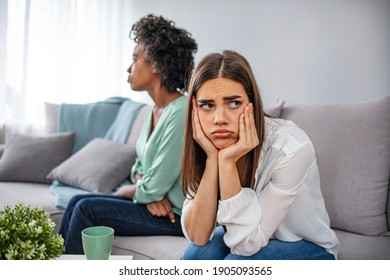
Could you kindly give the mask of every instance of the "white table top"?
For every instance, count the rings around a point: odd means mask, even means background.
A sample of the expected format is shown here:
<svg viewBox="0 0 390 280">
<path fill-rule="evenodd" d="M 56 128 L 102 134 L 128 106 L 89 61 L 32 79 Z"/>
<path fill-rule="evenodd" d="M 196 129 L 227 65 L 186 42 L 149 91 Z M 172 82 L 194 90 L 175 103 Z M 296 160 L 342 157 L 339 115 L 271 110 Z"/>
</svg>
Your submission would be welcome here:
<svg viewBox="0 0 390 280">
<path fill-rule="evenodd" d="M 86 259 L 85 255 L 79 254 L 64 254 L 57 258 L 57 260 L 86 260 Z M 129 255 L 110 255 L 109 261 L 110 260 L 132 260 L 133 258 L 133 256 Z"/>
</svg>

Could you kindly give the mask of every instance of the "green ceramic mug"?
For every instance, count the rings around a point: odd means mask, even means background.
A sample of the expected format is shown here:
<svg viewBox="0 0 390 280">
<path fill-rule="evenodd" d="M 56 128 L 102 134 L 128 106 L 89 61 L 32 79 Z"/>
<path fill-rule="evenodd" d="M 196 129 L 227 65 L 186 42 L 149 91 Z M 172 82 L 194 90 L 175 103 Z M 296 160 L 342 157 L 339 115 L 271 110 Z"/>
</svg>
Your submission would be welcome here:
<svg viewBox="0 0 390 280">
<path fill-rule="evenodd" d="M 114 237 L 114 229 L 110 227 L 104 226 L 95 226 L 86 228 L 82 232 L 82 242 L 85 255 L 87 260 L 108 260 L 111 253 L 112 245 Z"/>
</svg>

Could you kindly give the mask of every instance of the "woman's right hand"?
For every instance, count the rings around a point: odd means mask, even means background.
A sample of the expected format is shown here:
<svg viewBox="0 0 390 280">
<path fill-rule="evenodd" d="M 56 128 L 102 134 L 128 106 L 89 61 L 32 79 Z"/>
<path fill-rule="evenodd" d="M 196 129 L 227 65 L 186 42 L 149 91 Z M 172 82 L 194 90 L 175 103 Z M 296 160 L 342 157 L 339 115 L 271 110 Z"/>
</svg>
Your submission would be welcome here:
<svg viewBox="0 0 390 280">
<path fill-rule="evenodd" d="M 136 190 L 136 185 L 130 184 L 126 185 L 124 185 L 119 188 L 114 195 L 121 196 L 131 199 L 133 198 Z"/>
<path fill-rule="evenodd" d="M 195 141 L 199 144 L 206 154 L 208 158 L 213 157 L 213 156 L 218 157 L 218 149 L 216 148 L 205 134 L 202 128 L 199 120 L 198 111 L 198 107 L 196 103 L 195 98 L 193 98 L 192 102 L 193 104 L 192 119 L 193 137 Z"/>
</svg>

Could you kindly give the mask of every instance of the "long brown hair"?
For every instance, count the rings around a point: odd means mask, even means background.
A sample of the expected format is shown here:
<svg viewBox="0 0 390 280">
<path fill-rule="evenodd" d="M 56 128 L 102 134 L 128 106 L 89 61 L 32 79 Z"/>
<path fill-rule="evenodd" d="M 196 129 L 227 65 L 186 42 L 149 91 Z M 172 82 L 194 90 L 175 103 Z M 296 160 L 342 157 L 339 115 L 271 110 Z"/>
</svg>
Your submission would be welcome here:
<svg viewBox="0 0 390 280">
<path fill-rule="evenodd" d="M 225 50 L 221 53 L 212 53 L 204 57 L 195 68 L 190 80 L 188 88 L 187 108 L 182 163 L 182 181 L 183 191 L 186 197 L 190 190 L 194 195 L 196 193 L 205 169 L 205 165 L 207 157 L 205 152 L 193 138 L 192 115 L 193 108 L 192 101 L 200 88 L 206 81 L 218 78 L 225 78 L 233 80 L 243 85 L 250 102 L 253 104 L 254 114 L 254 119 L 259 141 L 260 144 L 248 153 L 245 160 L 245 169 L 244 174 L 239 174 L 243 187 L 248 187 L 253 188 L 257 166 L 259 159 L 264 137 L 264 112 L 259 89 L 248 61 L 241 55 L 234 51 Z"/>
</svg>

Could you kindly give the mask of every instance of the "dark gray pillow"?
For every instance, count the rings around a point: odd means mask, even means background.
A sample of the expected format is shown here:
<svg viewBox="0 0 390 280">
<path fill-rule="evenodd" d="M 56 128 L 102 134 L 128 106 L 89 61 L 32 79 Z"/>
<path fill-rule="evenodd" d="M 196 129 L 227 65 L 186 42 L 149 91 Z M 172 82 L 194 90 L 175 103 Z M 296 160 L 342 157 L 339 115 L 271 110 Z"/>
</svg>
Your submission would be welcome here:
<svg viewBox="0 0 390 280">
<path fill-rule="evenodd" d="M 68 158 L 71 154 L 74 145 L 75 135 L 73 132 L 65 132 L 52 134 L 45 136 L 32 136 L 23 134 L 13 133 L 7 135 L 4 151 L 0 161 L 0 181 L 14 181 L 23 182 L 46 183 L 52 183 L 46 176 L 52 169 Z"/>
<path fill-rule="evenodd" d="M 129 145 L 99 138 L 95 138 L 61 164 L 55 168 L 49 173 L 48 178 L 55 180 L 67 185 L 84 189 L 94 193 L 110 193 L 114 188 L 125 180 L 130 174 L 135 151 Z"/>
</svg>

